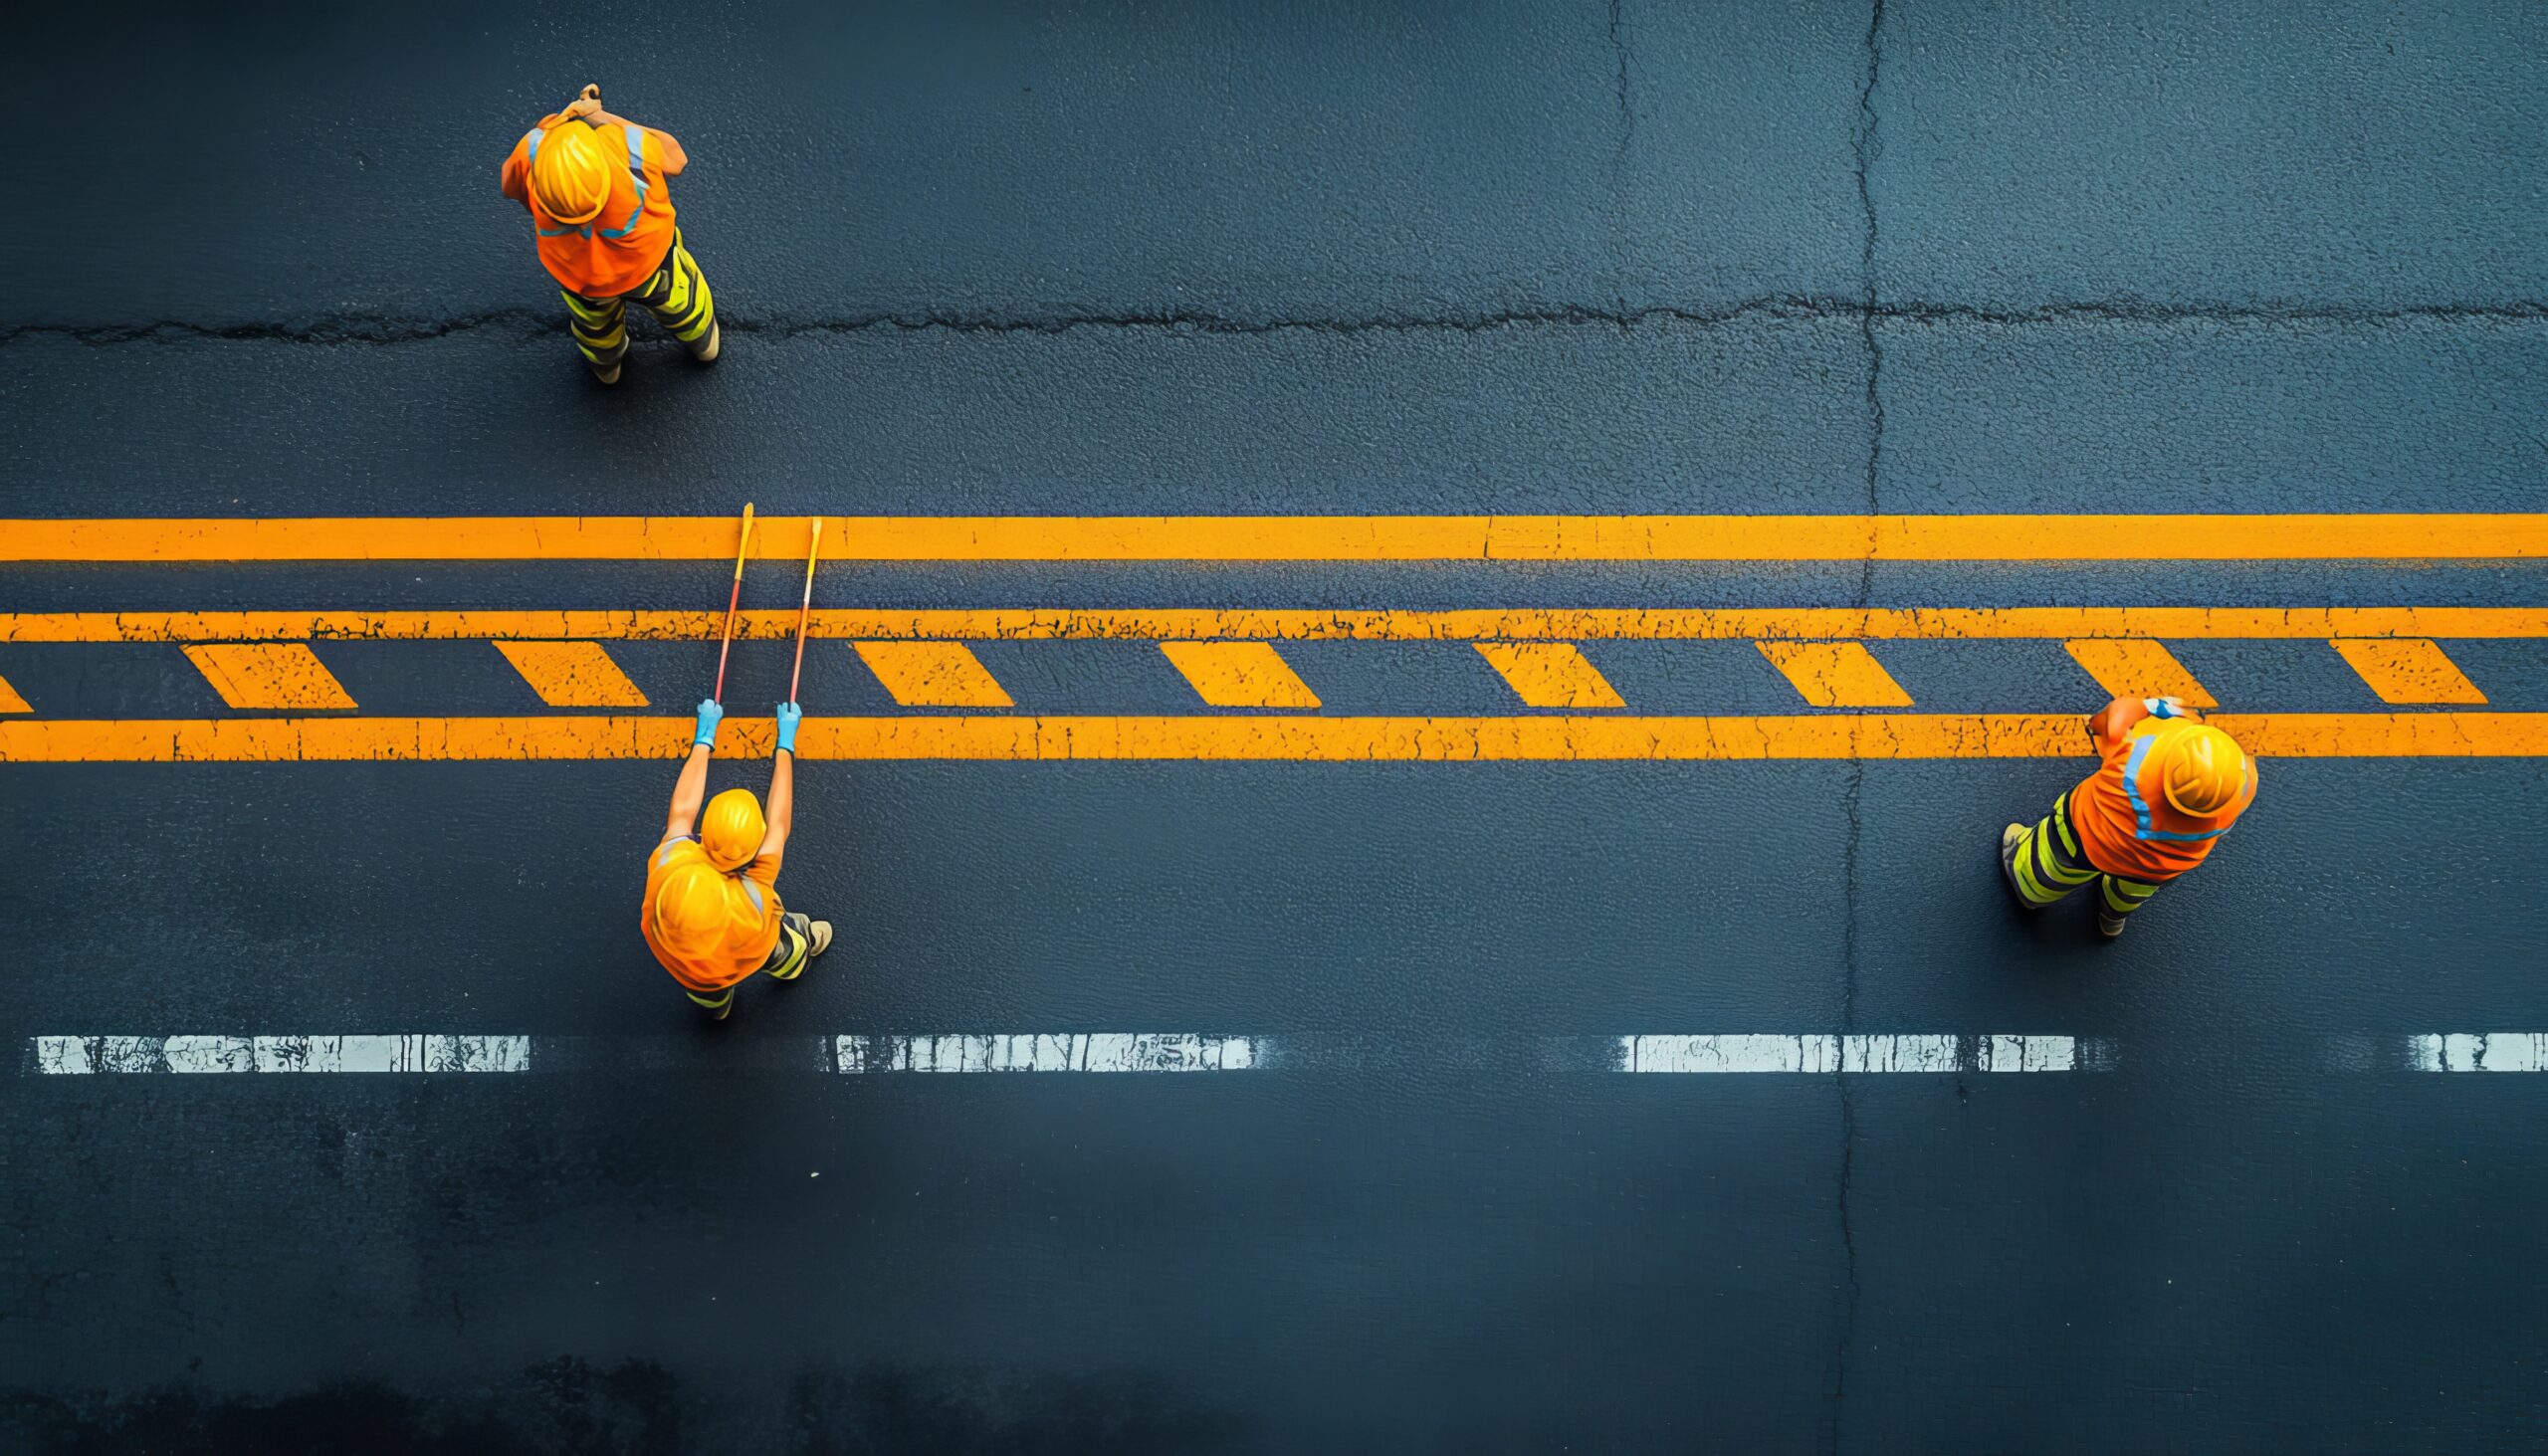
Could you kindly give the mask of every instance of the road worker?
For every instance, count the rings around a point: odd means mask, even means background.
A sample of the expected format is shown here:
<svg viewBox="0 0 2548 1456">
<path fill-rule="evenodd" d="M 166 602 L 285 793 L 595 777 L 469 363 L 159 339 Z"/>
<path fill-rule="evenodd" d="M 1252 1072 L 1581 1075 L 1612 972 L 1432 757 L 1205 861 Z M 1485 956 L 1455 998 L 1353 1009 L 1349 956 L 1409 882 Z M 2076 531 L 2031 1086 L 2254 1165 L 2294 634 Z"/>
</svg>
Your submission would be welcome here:
<svg viewBox="0 0 2548 1456">
<path fill-rule="evenodd" d="M 731 1013 L 736 986 L 755 973 L 791 981 L 832 943 L 831 924 L 785 911 L 774 886 L 792 824 L 792 763 L 800 711 L 793 702 L 777 705 L 777 747 L 766 816 L 750 792 L 743 787 L 726 790 L 702 806 L 722 707 L 713 699 L 700 703 L 694 745 L 677 782 L 663 836 L 649 859 L 640 931 L 657 957 L 694 1002 L 722 1021 Z"/>
<path fill-rule="evenodd" d="M 640 303 L 702 363 L 719 357 L 721 337 L 710 287 L 684 246 L 666 180 L 684 171 L 687 153 L 673 136 L 601 109 L 598 85 L 587 85 L 578 100 L 542 120 L 518 141 L 500 169 L 502 195 L 524 203 L 531 215 L 539 260 L 560 286 L 574 342 L 599 382 L 616 383 L 628 351 L 625 304 Z"/>
<path fill-rule="evenodd" d="M 2255 798 L 2258 766 L 2228 733 L 2207 725 L 2175 697 L 2140 700 L 2116 699 L 2085 723 L 2102 760 L 2099 768 L 2055 801 L 2051 814 L 2032 827 L 2007 824 L 2000 843 L 2001 864 L 2009 886 L 2027 910 L 2041 909 L 2094 882 L 2097 890 L 2097 928 L 2109 939 L 2121 935 L 2130 917 L 2165 884 L 2199 865 Z"/>
</svg>

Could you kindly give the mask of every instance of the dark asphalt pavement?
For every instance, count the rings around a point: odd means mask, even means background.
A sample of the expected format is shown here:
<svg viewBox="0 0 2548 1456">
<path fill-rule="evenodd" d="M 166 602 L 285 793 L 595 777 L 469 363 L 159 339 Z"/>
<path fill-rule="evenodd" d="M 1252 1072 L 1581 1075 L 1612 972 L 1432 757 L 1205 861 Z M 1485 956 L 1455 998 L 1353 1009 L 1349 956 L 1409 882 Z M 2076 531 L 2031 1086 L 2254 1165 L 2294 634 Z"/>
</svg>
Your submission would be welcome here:
<svg viewBox="0 0 2548 1456">
<path fill-rule="evenodd" d="M 2355 1452 L 2525 1449 L 2548 1421 L 2548 1264 L 2539 1253 L 2548 1076 L 2418 1076 L 2378 1049 L 2411 1034 L 2548 1029 L 2540 758 L 2278 760 L 2236 836 L 2106 948 L 2077 904 L 2021 922 L 1995 876 L 1991 842 L 2077 777 L 2072 761 L 1361 764 L 808 762 L 782 892 L 843 936 L 801 984 L 747 984 L 731 1024 L 700 1026 L 635 936 L 637 889 L 674 769 L 651 762 L 0 764 L 0 1450 Z M 2533 4 L 1664 6 L 949 6 L 887 19 L 832 6 L 60 7 L 20 23 L 0 145 L 0 517 L 894 514 L 2539 512 L 2548 509 L 2548 10 Z M 2538 605 L 2539 564 L 828 566 L 830 605 Z M 496 163 L 584 81 L 691 152 L 675 196 L 729 331 L 713 369 L 647 341 L 615 392 L 585 378 Z M 715 608 L 722 564 L 0 566 L 0 611 L 429 606 Z M 2063 1034 L 2117 1049 L 2110 1069 L 2054 1075 L 1634 1077 L 1582 1070 L 1551 1050 L 1638 1032 Z M 567 1049 L 553 1071 L 487 1077 L 33 1076 L 40 1035 L 524 1035 Z M 822 1037 L 1003 1031 L 1244 1033 L 1299 1050 L 1245 1075 L 851 1077 L 808 1069 Z M 48 717 L 204 718 L 223 708 L 175 647 L 0 642 L 0 674 Z M 366 713 L 527 713 L 538 704 L 483 642 L 320 645 Z M 2086 712 L 2104 695 L 2048 640 L 1889 647 L 1913 698 L 1977 712 Z M 1337 712 L 1493 712 L 1503 690 L 1466 649 L 1287 648 Z M 1143 643 L 984 646 L 982 660 L 1047 711 L 1175 712 L 1187 690 Z M 1654 712 L 1784 713 L 1794 696 L 1745 643 L 1618 642 L 1592 656 Z M 2381 706 L 2319 643 L 2218 641 L 2178 655 L 2235 708 L 2357 713 Z M 2501 710 L 2548 709 L 2548 650 L 2515 639 L 2451 647 Z M 705 690 L 707 643 L 613 648 L 660 712 Z M 891 707 L 836 641 L 808 657 L 810 714 Z M 745 644 L 731 702 L 782 691 L 785 647 Z M 751 575 L 745 604 L 794 605 L 791 571 Z"/>
</svg>

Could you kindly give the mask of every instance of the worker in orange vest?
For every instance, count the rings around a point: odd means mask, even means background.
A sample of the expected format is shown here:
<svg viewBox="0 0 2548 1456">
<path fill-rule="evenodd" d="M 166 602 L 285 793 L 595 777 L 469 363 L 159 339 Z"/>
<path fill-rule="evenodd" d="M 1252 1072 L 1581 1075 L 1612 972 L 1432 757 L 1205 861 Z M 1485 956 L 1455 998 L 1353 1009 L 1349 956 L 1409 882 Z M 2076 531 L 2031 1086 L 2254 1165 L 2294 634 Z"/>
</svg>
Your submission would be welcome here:
<svg viewBox="0 0 2548 1456">
<path fill-rule="evenodd" d="M 721 337 L 710 287 L 683 243 L 666 179 L 682 174 L 687 154 L 674 137 L 601 109 L 598 85 L 587 85 L 577 101 L 541 121 L 518 141 L 500 169 L 501 194 L 525 204 L 533 221 L 539 260 L 561 287 L 575 343 L 600 383 L 616 383 L 629 349 L 624 314 L 626 302 L 640 303 L 702 363 L 719 357 Z"/>
<path fill-rule="evenodd" d="M 722 1021 L 732 1009 L 736 986 L 757 972 L 782 981 L 794 980 L 832 941 L 832 925 L 785 911 L 774 887 L 792 824 L 792 762 L 800 710 L 793 702 L 777 706 L 777 747 L 766 816 L 748 789 L 730 788 L 702 807 L 722 708 L 713 698 L 700 704 L 694 745 L 676 784 L 663 836 L 650 857 L 640 931 L 655 955 L 694 1002 Z"/>
<path fill-rule="evenodd" d="M 2006 825 L 2000 843 L 2001 864 L 2009 886 L 2027 910 L 2040 910 L 2092 882 L 2098 885 L 2098 931 L 2109 939 L 2121 935 L 2130 917 L 2164 885 L 2202 863 L 2256 796 L 2258 766 L 2228 733 L 2205 724 L 2176 697 L 2140 700 L 2116 699 L 2085 723 L 2102 760 L 2099 768 L 2055 801 L 2051 814 L 2030 829 L 2018 822 Z"/>
</svg>

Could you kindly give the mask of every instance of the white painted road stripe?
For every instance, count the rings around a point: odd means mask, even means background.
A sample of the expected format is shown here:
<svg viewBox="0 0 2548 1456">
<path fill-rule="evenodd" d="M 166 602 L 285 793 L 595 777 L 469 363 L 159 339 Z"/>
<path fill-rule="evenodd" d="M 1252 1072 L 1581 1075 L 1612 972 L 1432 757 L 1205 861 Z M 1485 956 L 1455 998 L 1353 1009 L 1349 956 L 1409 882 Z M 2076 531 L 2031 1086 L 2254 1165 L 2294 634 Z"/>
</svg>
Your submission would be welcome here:
<svg viewBox="0 0 2548 1456">
<path fill-rule="evenodd" d="M 1679 1074 L 1758 1073 L 1809 1074 L 2094 1071 L 2111 1069 L 2114 1059 L 2111 1044 L 2062 1036 L 1998 1034 L 1967 1038 L 1950 1035 L 1736 1034 L 1732 1035 L 1647 1035 L 1623 1037 L 1618 1040 L 1619 1068 L 1627 1072 Z"/>
<path fill-rule="evenodd" d="M 1929 1074 L 2113 1071 L 2121 1057 L 2114 1041 L 2041 1034 L 1645 1034 L 1610 1037 L 1419 1039 L 1172 1033 L 966 1033 L 962 1034 L 750 1038 L 708 1046 L 696 1038 L 410 1034 L 321 1036 L 36 1036 L 20 1069 L 46 1075 L 256 1072 L 400 1073 L 706 1071 L 755 1073 L 823 1070 L 861 1075 L 937 1072 L 1114 1073 L 1137 1072 L 1337 1071 L 1395 1066 L 1682 1074 Z M 2548 1072 L 2548 1032 L 2490 1032 L 2329 1038 L 2327 1066 L 2350 1071 Z"/>
<path fill-rule="evenodd" d="M 836 1069 L 845 1075 L 907 1072 L 1014 1072 L 1063 1073 L 1237 1071 L 1257 1067 L 1257 1037 L 1114 1033 L 1110 1034 L 958 1034 L 872 1037 L 842 1036 L 835 1040 Z"/>
<path fill-rule="evenodd" d="M 2434 1033 L 2414 1037 L 2409 1044 L 2408 1063 L 2413 1070 L 2427 1072 L 2548 1072 L 2548 1033 L 2497 1032 L 2493 1033 Z"/>
<path fill-rule="evenodd" d="M 183 1035 L 164 1037 L 102 1036 L 39 1036 L 33 1040 L 38 1072 L 50 1074 L 128 1073 L 320 1072 L 348 1073 L 519 1072 L 529 1069 L 530 1038 L 521 1036 L 364 1035 L 336 1036 L 253 1036 Z"/>
</svg>

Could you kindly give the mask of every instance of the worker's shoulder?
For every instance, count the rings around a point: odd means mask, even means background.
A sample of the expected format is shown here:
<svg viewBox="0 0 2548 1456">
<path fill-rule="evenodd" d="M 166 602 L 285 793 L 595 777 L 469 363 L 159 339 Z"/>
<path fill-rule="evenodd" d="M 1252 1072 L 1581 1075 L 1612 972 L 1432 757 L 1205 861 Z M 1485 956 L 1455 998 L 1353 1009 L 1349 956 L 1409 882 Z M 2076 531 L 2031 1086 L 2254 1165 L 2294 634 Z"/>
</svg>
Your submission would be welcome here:
<svg viewBox="0 0 2548 1456">
<path fill-rule="evenodd" d="M 649 870 L 664 871 L 684 863 L 694 861 L 708 863 L 707 855 L 694 835 L 676 835 L 663 840 L 649 853 Z"/>
</svg>

